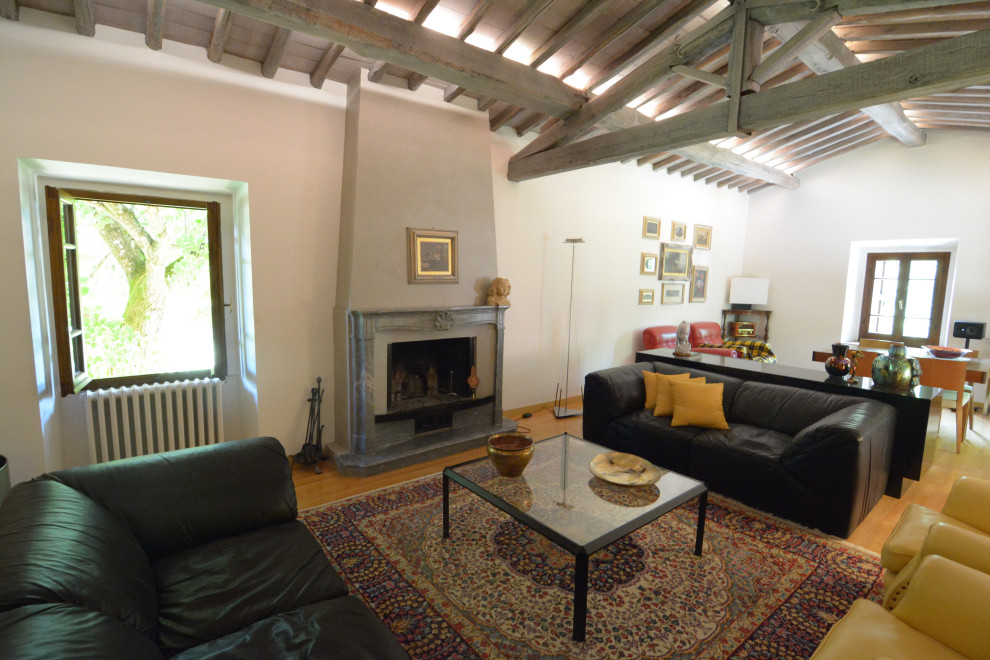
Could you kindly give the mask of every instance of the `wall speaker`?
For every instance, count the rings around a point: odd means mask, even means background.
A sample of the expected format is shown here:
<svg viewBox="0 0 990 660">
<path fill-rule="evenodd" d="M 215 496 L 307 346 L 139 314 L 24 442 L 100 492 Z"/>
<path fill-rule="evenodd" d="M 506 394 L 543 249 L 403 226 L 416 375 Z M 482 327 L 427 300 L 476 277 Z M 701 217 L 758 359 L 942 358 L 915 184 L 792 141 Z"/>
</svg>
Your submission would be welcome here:
<svg viewBox="0 0 990 660">
<path fill-rule="evenodd" d="M 969 339 L 984 339 L 986 331 L 986 322 L 955 322 L 953 328 L 953 337 Z"/>
</svg>

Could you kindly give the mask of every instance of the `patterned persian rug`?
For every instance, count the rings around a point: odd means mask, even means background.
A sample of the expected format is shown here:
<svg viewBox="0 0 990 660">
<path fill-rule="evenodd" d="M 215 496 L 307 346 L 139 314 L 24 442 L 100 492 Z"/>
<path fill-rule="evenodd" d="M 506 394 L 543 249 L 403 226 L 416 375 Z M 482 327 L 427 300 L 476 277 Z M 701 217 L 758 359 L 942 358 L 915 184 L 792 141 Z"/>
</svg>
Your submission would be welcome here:
<svg viewBox="0 0 990 660">
<path fill-rule="evenodd" d="M 774 658 L 807 658 L 857 597 L 881 601 L 882 579 L 877 557 L 862 549 L 763 514 L 714 494 L 709 499 L 703 557 L 694 556 L 697 503 L 693 500 L 590 557 L 587 638 L 582 644 L 571 640 L 574 557 L 459 486 L 451 483 L 451 538 L 442 540 L 441 483 L 438 475 L 304 511 L 301 516 L 349 585 L 387 624 L 413 658 Z"/>
</svg>

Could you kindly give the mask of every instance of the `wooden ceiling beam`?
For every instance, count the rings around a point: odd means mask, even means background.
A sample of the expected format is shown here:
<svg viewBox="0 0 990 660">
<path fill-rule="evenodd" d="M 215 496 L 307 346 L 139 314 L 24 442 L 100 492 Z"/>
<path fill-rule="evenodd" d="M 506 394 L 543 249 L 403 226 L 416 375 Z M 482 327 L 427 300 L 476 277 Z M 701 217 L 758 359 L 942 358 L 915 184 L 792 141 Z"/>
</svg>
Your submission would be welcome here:
<svg viewBox="0 0 990 660">
<path fill-rule="evenodd" d="M 0 16 L 6 20 L 17 21 L 19 20 L 19 8 L 17 0 L 0 0 Z"/>
<path fill-rule="evenodd" d="M 840 71 L 846 68 L 854 68 L 862 65 L 856 57 L 845 45 L 842 41 L 831 32 L 826 32 L 822 38 L 801 51 L 799 57 L 810 69 L 819 75 Z M 907 147 L 923 146 L 926 141 L 925 134 L 908 119 L 899 105 L 892 103 L 865 108 L 861 110 Z M 790 40 L 800 33 L 801 25 L 777 25 L 768 29 L 782 40 Z"/>
<path fill-rule="evenodd" d="M 854 16 L 845 16 L 840 26 L 885 24 L 895 22 L 934 21 L 947 19 L 964 20 L 990 18 L 990 6 L 985 2 L 965 2 L 965 3 L 944 7 L 939 7 L 916 9 L 883 14 L 862 14 Z"/>
<path fill-rule="evenodd" d="M 331 43 L 323 52 L 319 61 L 310 74 L 310 81 L 312 86 L 320 89 L 324 83 L 330 70 L 342 53 L 344 49 L 342 45 Z"/>
<path fill-rule="evenodd" d="M 665 40 L 675 35 L 717 0 L 689 0 L 688 4 L 682 7 L 665 22 L 654 30 L 632 48 L 627 50 L 613 60 L 588 82 L 587 89 L 592 89 L 614 77 L 656 46 Z M 716 19 L 727 13 L 731 13 L 731 9 L 725 9 Z"/>
<path fill-rule="evenodd" d="M 204 2 L 305 34 L 320 37 L 341 45 L 368 59 L 382 61 L 460 86 L 553 116 L 568 116 L 584 104 L 586 97 L 556 78 L 516 62 L 352 0 L 204 0 Z"/>
<path fill-rule="evenodd" d="M 595 0 L 583 3 L 579 11 L 575 14 L 531 55 L 530 67 L 538 67 L 549 59 L 562 47 L 601 13 L 612 0 Z"/>
<path fill-rule="evenodd" d="M 895 12 L 932 9 L 938 7 L 948 7 L 968 4 L 970 0 L 748 0 L 747 5 L 750 9 L 753 18 L 768 26 L 778 24 L 812 20 L 822 11 L 836 11 L 844 17 L 875 14 L 879 15 Z"/>
<path fill-rule="evenodd" d="M 209 60 L 215 63 L 219 63 L 222 57 L 227 39 L 234 19 L 234 13 L 225 8 L 218 9 L 209 45 L 207 49 L 207 56 Z"/>
<path fill-rule="evenodd" d="M 95 35 L 95 20 L 93 10 L 93 0 L 73 0 L 75 26 L 78 34 L 91 37 Z"/>
<path fill-rule="evenodd" d="M 884 59 L 802 80 L 745 96 L 741 99 L 740 126 L 751 132 L 798 121 L 919 96 L 949 91 L 990 81 L 990 31 L 981 31 L 895 55 Z M 727 136 L 727 104 L 722 103 L 653 123 L 586 139 L 508 163 L 508 178 L 515 181 L 641 156 L 709 141 Z"/>
<path fill-rule="evenodd" d="M 457 40 L 463 40 L 470 36 L 495 2 L 495 0 L 479 0 L 474 6 L 462 25 L 457 36 Z"/>
<path fill-rule="evenodd" d="M 683 44 L 676 44 L 665 49 L 612 85 L 608 90 L 584 104 L 578 111 L 567 117 L 564 121 L 534 140 L 512 157 L 511 162 L 541 151 L 564 145 L 580 136 L 603 119 L 623 107 L 659 81 L 672 74 L 672 68 L 677 65 L 692 62 L 728 42 L 731 37 L 734 13 L 731 8 L 721 12 L 704 26 L 686 39 Z"/>
<path fill-rule="evenodd" d="M 794 36 L 784 41 L 782 45 L 761 62 L 752 73 L 750 79 L 759 85 L 761 85 L 788 68 L 791 62 L 799 56 L 801 52 L 818 40 L 836 24 L 842 17 L 836 12 L 823 12 L 819 18 L 809 22 L 797 31 Z"/>
<path fill-rule="evenodd" d="M 975 20 L 950 20 L 894 24 L 849 26 L 838 27 L 833 30 L 838 37 L 846 41 L 872 40 L 911 39 L 950 38 L 966 33 L 979 30 L 990 29 L 990 18 Z"/>
<path fill-rule="evenodd" d="M 741 156 L 732 151 L 704 142 L 689 147 L 669 150 L 669 152 L 689 158 L 693 161 L 723 169 L 728 169 L 738 174 L 744 174 L 752 178 L 756 178 L 793 190 L 798 188 L 800 183 L 797 179 L 784 173 L 778 169 Z"/>
<path fill-rule="evenodd" d="M 145 35 L 145 42 L 148 47 L 154 50 L 158 50 L 162 49 L 164 30 L 165 4 L 165 0 L 147 0 L 147 9 Z"/>
<path fill-rule="evenodd" d="M 560 78 L 565 79 L 576 72 L 592 58 L 638 23 L 644 17 L 665 0 L 645 0 L 626 13 L 608 28 L 598 39 L 594 44 L 578 57 L 573 60 L 561 74 Z"/>
<path fill-rule="evenodd" d="M 414 10 L 413 22 L 419 25 L 422 25 L 439 3 L 439 0 L 423 0 L 417 9 Z M 415 91 L 426 81 L 428 77 L 420 73 L 412 72 L 407 80 L 407 86 L 409 90 Z"/>
<path fill-rule="evenodd" d="M 273 78 L 276 73 L 287 50 L 292 31 L 284 27 L 278 27 L 266 57 L 262 64 L 261 69 L 262 75 L 268 78 Z"/>
<path fill-rule="evenodd" d="M 541 113 L 531 112 L 528 116 L 518 123 L 516 127 L 516 132 L 517 136 L 521 137 L 532 129 L 545 118 Z"/>
</svg>

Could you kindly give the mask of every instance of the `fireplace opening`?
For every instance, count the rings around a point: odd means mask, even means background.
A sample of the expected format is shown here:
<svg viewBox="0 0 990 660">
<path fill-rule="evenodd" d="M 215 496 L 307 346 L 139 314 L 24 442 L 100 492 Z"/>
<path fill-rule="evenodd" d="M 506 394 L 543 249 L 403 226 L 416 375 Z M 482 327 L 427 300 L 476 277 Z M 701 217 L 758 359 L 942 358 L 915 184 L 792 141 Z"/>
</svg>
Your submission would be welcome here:
<svg viewBox="0 0 990 660">
<path fill-rule="evenodd" d="M 461 408 L 465 402 L 472 402 L 474 393 L 468 381 L 475 361 L 476 341 L 474 337 L 455 338 L 418 341 L 395 342 L 388 345 L 388 418 L 412 417 L 417 420 L 417 433 L 450 426 L 450 410 Z"/>
</svg>

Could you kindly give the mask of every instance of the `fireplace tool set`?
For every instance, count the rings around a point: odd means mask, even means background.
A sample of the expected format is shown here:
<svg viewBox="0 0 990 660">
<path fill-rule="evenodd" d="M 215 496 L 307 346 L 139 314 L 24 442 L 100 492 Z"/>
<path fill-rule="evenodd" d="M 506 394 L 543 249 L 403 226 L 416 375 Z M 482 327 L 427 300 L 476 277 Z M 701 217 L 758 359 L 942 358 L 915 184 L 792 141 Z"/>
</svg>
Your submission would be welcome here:
<svg viewBox="0 0 990 660">
<path fill-rule="evenodd" d="M 310 410 L 305 441 L 300 452 L 293 456 L 294 461 L 306 465 L 315 464 L 315 474 L 323 474 L 319 464 L 322 459 L 322 433 L 324 426 L 321 422 L 321 406 L 324 391 L 321 386 L 322 378 L 318 377 L 316 387 L 311 389 L 311 396 L 308 400 L 310 404 Z"/>
</svg>

